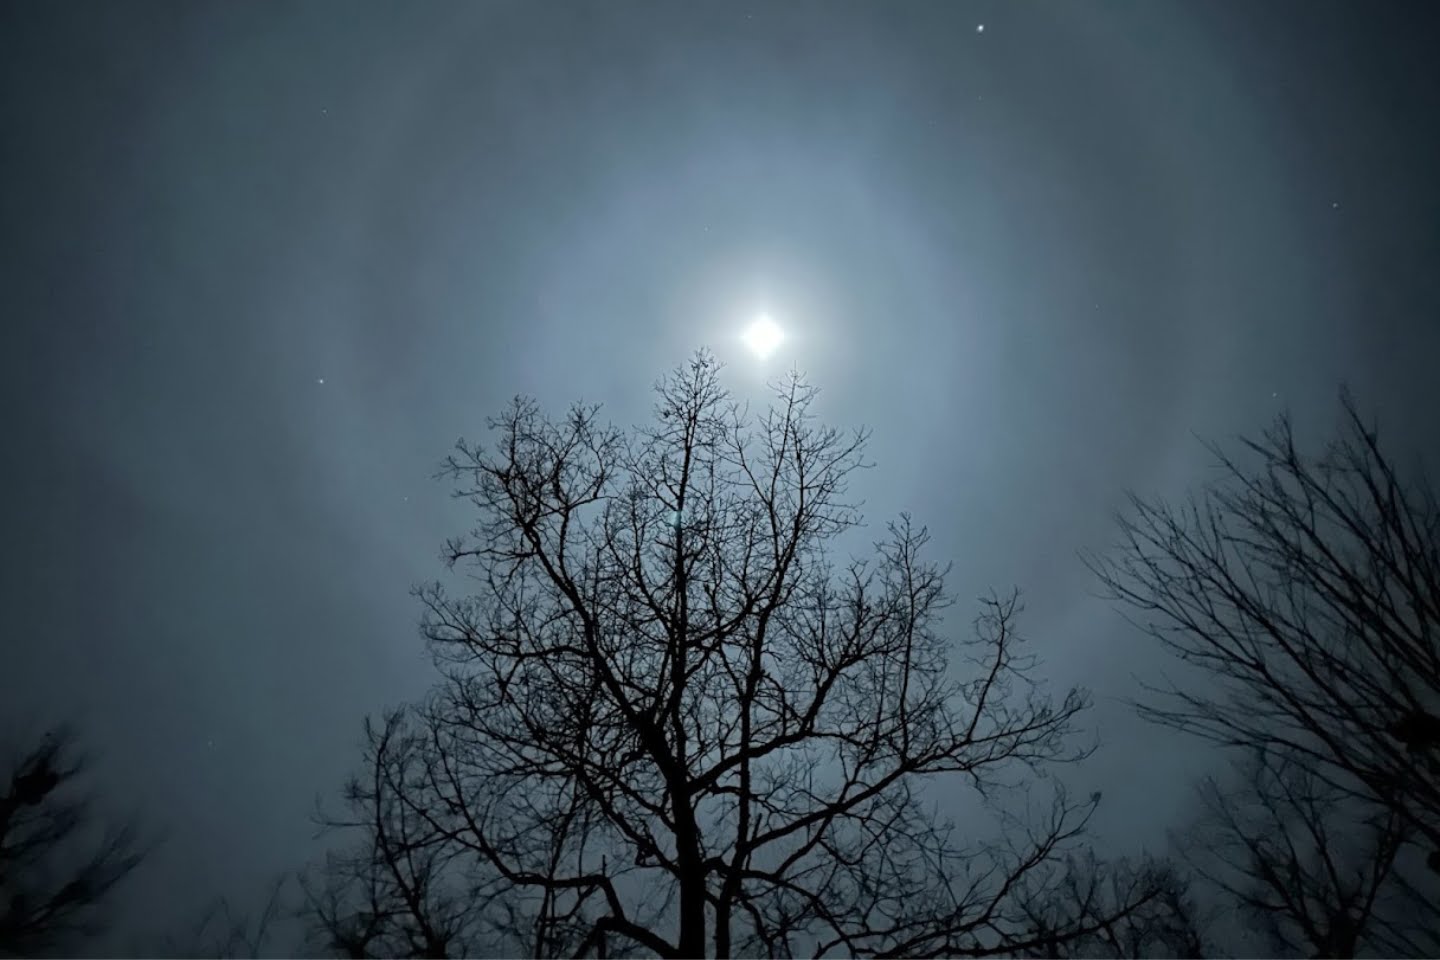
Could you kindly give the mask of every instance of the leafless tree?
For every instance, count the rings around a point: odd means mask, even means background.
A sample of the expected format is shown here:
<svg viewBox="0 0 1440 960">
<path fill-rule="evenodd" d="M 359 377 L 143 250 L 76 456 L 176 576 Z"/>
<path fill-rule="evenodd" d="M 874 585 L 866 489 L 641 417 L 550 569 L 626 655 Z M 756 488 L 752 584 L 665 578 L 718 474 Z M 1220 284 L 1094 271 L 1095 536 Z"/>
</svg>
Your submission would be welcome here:
<svg viewBox="0 0 1440 960">
<path fill-rule="evenodd" d="M 826 559 L 827 544 L 861 519 L 844 492 L 867 438 L 816 424 L 813 389 L 795 374 L 776 388 L 777 403 L 757 418 L 722 390 L 716 360 L 703 353 L 658 383 L 654 423 L 627 433 L 601 423 L 595 407 L 576 406 L 556 422 L 522 399 L 489 424 L 496 435 L 490 451 L 461 442 L 442 470 L 481 517 L 471 534 L 448 543 L 447 559 L 468 569 L 477 593 L 456 599 L 437 584 L 416 590 L 426 609 L 423 629 L 445 677 L 423 704 L 374 730 L 366 793 L 359 798 L 378 857 L 361 865 L 364 908 L 348 916 L 357 952 L 444 952 L 467 894 L 491 904 L 489 930 L 511 936 L 510 949 L 535 955 L 645 953 L 663 956 L 836 954 L 875 956 L 998 955 L 1076 939 L 1153 901 L 1162 891 L 1144 884 L 1103 911 L 1036 933 L 1020 896 L 1027 878 L 1061 865 L 1093 807 L 1034 775 L 1088 752 L 1070 743 L 1072 721 L 1087 701 L 1075 690 L 1055 704 L 1041 689 L 1015 630 L 1016 597 L 987 598 L 973 639 L 957 642 L 942 634 L 943 571 L 922 559 L 927 533 L 902 517 L 869 560 L 851 560 L 838 572 Z M 933 807 L 944 795 L 1012 796 L 1022 783 L 1031 787 L 1045 814 L 995 839 L 973 825 L 964 844 Z M 372 948 L 375 927 L 393 920 L 409 939 Z"/>
<path fill-rule="evenodd" d="M 1113 595 L 1137 614 L 1138 623 L 1182 659 L 1189 677 L 1148 688 L 1141 715 L 1216 743 L 1263 755 L 1308 778 L 1299 797 L 1318 794 L 1376 812 L 1399 851 L 1380 843 L 1375 855 L 1405 857 L 1408 846 L 1440 871 L 1440 529 L 1436 497 L 1422 477 L 1406 483 L 1346 393 L 1343 431 L 1318 455 L 1302 454 L 1287 416 L 1256 440 L 1243 440 L 1243 457 L 1232 457 L 1212 445 L 1223 476 L 1179 507 L 1133 497 L 1116 553 L 1088 560 Z M 1262 798 L 1283 798 L 1287 815 L 1299 809 L 1285 791 L 1298 782 L 1274 772 Z"/>
<path fill-rule="evenodd" d="M 317 951 L 349 957 L 451 957 L 501 953 L 524 954 L 523 944 L 505 938 L 504 916 L 494 913 L 495 874 L 466 856 L 467 852 L 401 800 L 425 771 L 420 762 L 426 743 L 407 730 L 407 711 L 397 709 L 379 725 L 366 724 L 367 748 L 363 778 L 357 777 L 348 784 L 345 797 L 349 816 L 327 815 L 321 818 L 328 827 L 349 829 L 361 837 L 350 849 L 329 853 L 323 866 L 304 877 L 305 908 Z"/>
<path fill-rule="evenodd" d="M 159 937 L 143 937 L 134 942 L 127 952 L 133 956 L 219 960 L 253 960 L 260 957 L 295 955 L 297 937 L 285 929 L 286 922 L 302 911 L 295 899 L 296 875 L 287 870 L 272 879 L 257 911 L 236 910 L 228 897 L 217 897 L 201 910 L 194 921 Z"/>
<path fill-rule="evenodd" d="M 1210 950 L 1203 930 L 1208 924 L 1191 895 L 1189 879 L 1167 862 L 1148 859 L 1137 864 L 1123 859 L 1106 863 L 1089 850 L 1066 857 L 1064 865 L 1045 876 L 1028 877 L 1022 897 L 1037 946 L 1033 954 L 1049 958 L 1186 958 L 1207 956 Z M 1054 931 L 1084 927 L 1092 931 L 1069 941 L 1049 936 Z M 1141 902 L 1141 907 L 1127 912 L 1119 908 L 1123 904 Z"/>
<path fill-rule="evenodd" d="M 142 851 L 133 828 L 127 825 L 107 827 L 96 819 L 92 800 L 76 791 L 83 764 L 76 754 L 73 734 L 66 730 L 51 732 L 12 762 L 0 798 L 0 955 L 35 956 L 73 948 L 81 938 L 97 933 L 106 896 L 141 862 Z"/>
<path fill-rule="evenodd" d="M 1362 802 L 1324 783 L 1303 765 L 1273 751 L 1259 751 L 1242 765 L 1242 786 L 1230 789 L 1211 778 L 1200 788 L 1206 814 L 1186 839 L 1192 862 L 1265 937 L 1274 955 L 1334 958 L 1364 955 L 1432 956 L 1440 951 L 1428 898 L 1408 879 L 1400 857 L 1404 829 L 1394 809 Z"/>
</svg>

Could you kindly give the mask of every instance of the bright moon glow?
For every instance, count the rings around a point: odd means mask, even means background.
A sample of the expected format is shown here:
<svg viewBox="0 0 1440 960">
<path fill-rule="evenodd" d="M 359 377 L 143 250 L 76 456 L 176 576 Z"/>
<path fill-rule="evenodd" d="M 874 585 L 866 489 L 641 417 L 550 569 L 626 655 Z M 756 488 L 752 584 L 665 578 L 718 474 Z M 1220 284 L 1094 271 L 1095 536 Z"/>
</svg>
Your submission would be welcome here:
<svg viewBox="0 0 1440 960">
<path fill-rule="evenodd" d="M 757 357 L 764 360 L 777 348 L 784 338 L 783 332 L 768 315 L 762 314 L 748 327 L 743 335 L 744 342 Z"/>
</svg>

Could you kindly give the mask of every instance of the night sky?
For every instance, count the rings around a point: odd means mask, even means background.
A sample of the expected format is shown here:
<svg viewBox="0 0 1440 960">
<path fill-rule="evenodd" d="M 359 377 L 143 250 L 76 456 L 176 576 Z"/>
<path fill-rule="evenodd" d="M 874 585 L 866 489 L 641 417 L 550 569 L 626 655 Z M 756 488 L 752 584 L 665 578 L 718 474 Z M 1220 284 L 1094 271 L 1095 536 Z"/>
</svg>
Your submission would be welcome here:
<svg viewBox="0 0 1440 960">
<path fill-rule="evenodd" d="M 1260 429 L 1287 407 L 1307 437 L 1330 432 L 1343 380 L 1402 460 L 1434 444 L 1440 393 L 1440 6 L 1350 2 L 682 3 L 126 3 L 0 5 L 0 375 L 6 435 L 0 720 L 11 733 L 71 718 L 85 736 L 105 799 L 168 837 L 124 895 L 130 933 L 172 927 L 221 893 L 245 902 L 272 876 L 317 854 L 311 813 L 357 763 L 362 717 L 420 694 L 433 680 L 409 586 L 446 574 L 438 551 L 471 517 L 431 475 L 458 436 L 483 440 L 485 419 L 521 392 L 555 411 L 584 398 L 624 425 L 647 417 L 655 378 L 707 345 L 741 397 L 794 364 L 819 384 L 828 421 L 875 430 L 859 491 L 873 532 L 904 509 L 930 527 L 965 629 L 979 593 L 1020 586 L 1029 605 L 1021 624 L 1055 683 L 1091 686 L 1103 749 L 1073 780 L 1106 788 L 1099 835 L 1118 852 L 1155 844 L 1190 811 L 1191 781 L 1212 763 L 1196 746 L 1139 724 L 1118 700 L 1165 661 L 1105 602 L 1076 552 L 1106 546 L 1126 490 L 1171 497 L 1209 475 L 1201 442 Z M 738 343 L 741 328 L 763 309 L 789 336 L 763 364 Z"/>
</svg>

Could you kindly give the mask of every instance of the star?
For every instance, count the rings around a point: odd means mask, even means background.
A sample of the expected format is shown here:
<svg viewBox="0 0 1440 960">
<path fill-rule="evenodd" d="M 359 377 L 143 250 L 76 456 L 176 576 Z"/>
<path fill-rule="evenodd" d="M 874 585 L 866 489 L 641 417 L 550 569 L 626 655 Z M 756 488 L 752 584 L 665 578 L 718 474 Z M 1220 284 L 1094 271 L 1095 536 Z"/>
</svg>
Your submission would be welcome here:
<svg viewBox="0 0 1440 960">
<path fill-rule="evenodd" d="M 1331 207 L 1332 205 L 1332 209 L 1338 209 L 1340 205 L 1338 202 L 1332 202 Z"/>
<path fill-rule="evenodd" d="M 322 377 L 323 378 L 317 378 L 316 381 L 317 385 L 324 385 L 326 380 Z"/>
<path fill-rule="evenodd" d="M 985 29 L 985 25 L 983 23 L 976 25 L 976 33 L 983 33 Z"/>
</svg>

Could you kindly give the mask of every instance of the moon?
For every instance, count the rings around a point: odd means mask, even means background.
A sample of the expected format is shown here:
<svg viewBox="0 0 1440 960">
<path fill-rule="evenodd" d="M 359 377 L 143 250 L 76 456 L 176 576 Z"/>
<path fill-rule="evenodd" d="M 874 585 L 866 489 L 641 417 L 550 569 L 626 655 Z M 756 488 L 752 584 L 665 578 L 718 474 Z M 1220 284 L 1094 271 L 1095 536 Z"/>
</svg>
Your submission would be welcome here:
<svg viewBox="0 0 1440 960">
<path fill-rule="evenodd" d="M 753 320 L 742 335 L 742 339 L 747 347 L 761 360 L 767 358 L 780 344 L 785 338 L 783 330 L 766 314 L 762 313 Z"/>
</svg>

